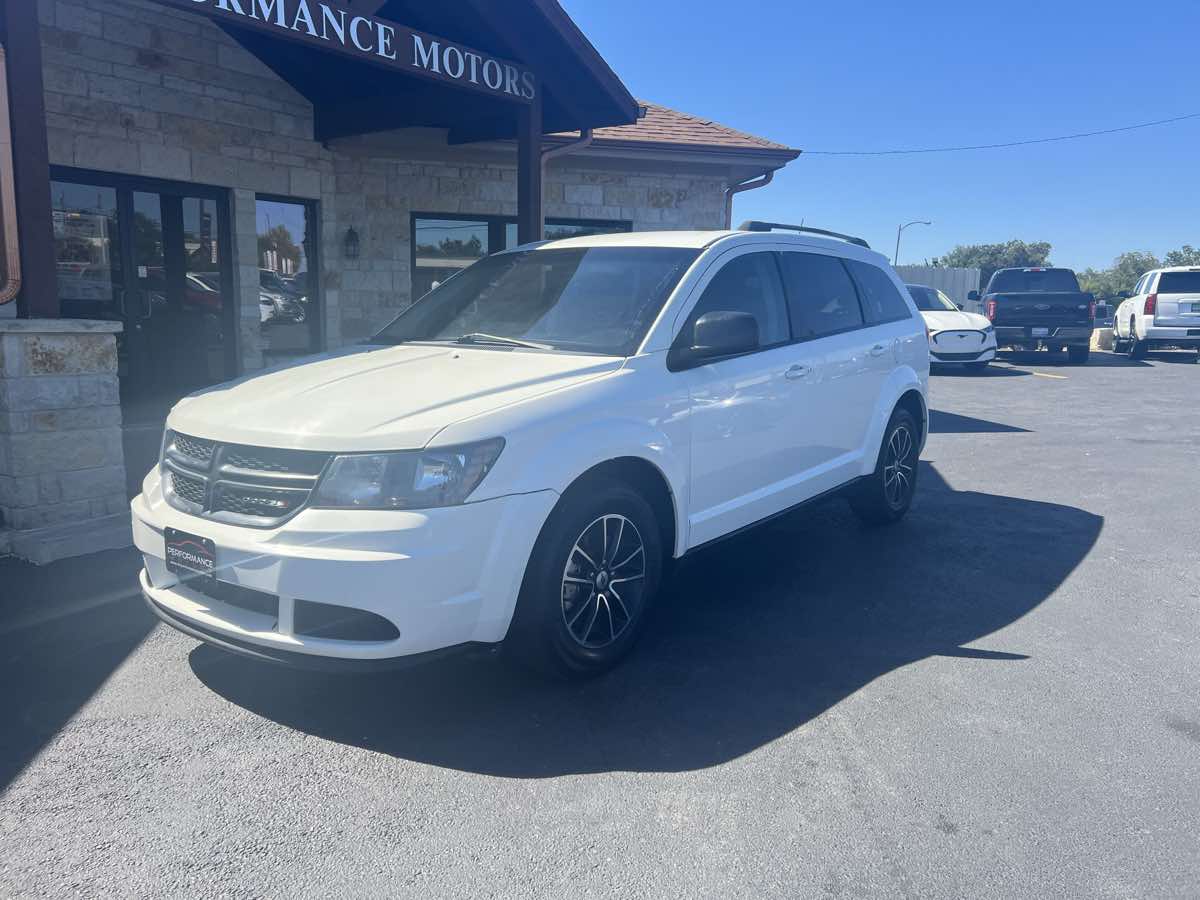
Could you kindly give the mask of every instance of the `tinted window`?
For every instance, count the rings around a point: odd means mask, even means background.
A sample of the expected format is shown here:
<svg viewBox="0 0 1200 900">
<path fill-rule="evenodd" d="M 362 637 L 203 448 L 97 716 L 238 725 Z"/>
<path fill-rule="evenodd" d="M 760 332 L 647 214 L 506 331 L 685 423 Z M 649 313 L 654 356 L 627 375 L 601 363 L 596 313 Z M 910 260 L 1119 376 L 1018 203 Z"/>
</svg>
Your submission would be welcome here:
<svg viewBox="0 0 1200 900">
<path fill-rule="evenodd" d="M 1075 274 L 1069 269 L 1012 269 L 999 271 L 994 274 L 988 288 L 988 293 L 1064 292 L 1079 292 L 1079 287 Z"/>
<path fill-rule="evenodd" d="M 1192 294 L 1200 293 L 1200 271 L 1189 271 L 1187 272 L 1165 272 L 1161 274 L 1157 291 L 1163 294 L 1187 293 Z"/>
<path fill-rule="evenodd" d="M 431 291 L 379 333 L 374 340 L 380 343 L 427 342 L 452 342 L 468 335 L 524 340 L 556 349 L 620 356 L 632 354 L 678 280 L 699 254 L 696 250 L 644 247 L 589 248 L 524 250 L 485 257 Z"/>
<path fill-rule="evenodd" d="M 868 321 L 872 323 L 883 323 L 912 317 L 909 306 L 889 276 L 881 268 L 854 260 L 847 260 L 846 264 L 851 270 L 859 289 L 863 307 Z"/>
<path fill-rule="evenodd" d="M 772 253 L 760 252 L 741 256 L 726 264 L 711 281 L 693 311 L 681 335 L 684 341 L 690 340 L 692 325 L 700 316 L 713 311 L 732 311 L 750 313 L 758 322 L 760 346 L 766 347 L 787 342 L 791 339 L 786 307 L 778 269 Z"/>
<path fill-rule="evenodd" d="M 863 322 L 862 313 L 854 285 L 841 260 L 835 257 L 799 252 L 784 252 L 780 258 L 783 266 L 794 333 L 798 339 L 810 339 L 861 326 Z"/>
</svg>

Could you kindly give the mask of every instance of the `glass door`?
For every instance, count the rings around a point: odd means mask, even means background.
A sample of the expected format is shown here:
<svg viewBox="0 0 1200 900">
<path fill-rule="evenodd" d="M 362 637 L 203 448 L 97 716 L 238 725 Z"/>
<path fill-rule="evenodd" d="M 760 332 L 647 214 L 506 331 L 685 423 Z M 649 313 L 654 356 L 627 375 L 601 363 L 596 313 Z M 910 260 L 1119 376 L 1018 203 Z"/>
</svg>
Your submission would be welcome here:
<svg viewBox="0 0 1200 900">
<path fill-rule="evenodd" d="M 228 229 L 219 193 L 189 186 L 118 180 L 114 175 L 112 183 L 99 185 L 55 179 L 52 190 L 60 304 L 63 317 L 121 320 L 125 327 L 117 342 L 124 418 L 127 425 L 160 423 L 172 404 L 187 393 L 224 380 L 234 372 L 232 305 L 225 302 L 231 288 Z"/>
</svg>

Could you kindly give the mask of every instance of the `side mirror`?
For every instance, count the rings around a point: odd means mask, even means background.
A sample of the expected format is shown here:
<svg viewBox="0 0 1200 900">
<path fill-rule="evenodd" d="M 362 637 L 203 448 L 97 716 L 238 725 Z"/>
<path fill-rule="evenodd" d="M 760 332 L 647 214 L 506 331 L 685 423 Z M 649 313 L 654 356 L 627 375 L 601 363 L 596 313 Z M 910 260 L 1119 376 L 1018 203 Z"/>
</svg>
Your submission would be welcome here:
<svg viewBox="0 0 1200 900">
<path fill-rule="evenodd" d="M 681 346 L 671 353 L 671 368 L 676 370 L 694 367 L 709 361 L 747 353 L 758 349 L 760 342 L 757 319 L 748 313 L 736 311 L 713 311 L 700 316 L 693 325 L 690 346 Z"/>
<path fill-rule="evenodd" d="M 972 302 L 978 302 L 981 297 L 979 290 L 972 290 L 967 294 L 967 299 Z"/>
<path fill-rule="evenodd" d="M 1121 300 L 1125 300 L 1130 298 L 1133 296 L 1131 292 L 1127 291 L 1119 291 L 1117 297 Z"/>
</svg>

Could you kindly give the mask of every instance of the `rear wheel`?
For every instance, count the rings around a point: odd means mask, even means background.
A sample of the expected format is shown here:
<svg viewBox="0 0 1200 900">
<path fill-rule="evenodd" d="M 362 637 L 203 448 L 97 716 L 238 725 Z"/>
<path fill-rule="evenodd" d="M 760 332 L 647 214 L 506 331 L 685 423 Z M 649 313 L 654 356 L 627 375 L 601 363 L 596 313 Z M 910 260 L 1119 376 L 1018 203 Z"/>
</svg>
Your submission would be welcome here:
<svg viewBox="0 0 1200 900">
<path fill-rule="evenodd" d="M 884 433 L 884 438 L 874 473 L 859 483 L 849 497 L 851 507 L 860 520 L 869 525 L 883 525 L 899 521 L 908 511 L 914 495 L 918 471 L 919 429 L 913 415 L 905 409 L 899 407 L 894 412 Z"/>
<path fill-rule="evenodd" d="M 1068 348 L 1068 357 L 1071 364 L 1081 365 L 1087 363 L 1090 357 L 1090 348 L 1081 346 L 1072 346 Z"/>
<path fill-rule="evenodd" d="M 1131 359 L 1138 360 L 1144 359 L 1147 354 L 1148 347 L 1146 342 L 1137 338 L 1135 323 L 1131 318 L 1129 325 L 1129 335 L 1127 347 L 1127 351 L 1128 355 Z"/>
<path fill-rule="evenodd" d="M 560 677 L 589 677 L 610 669 L 631 650 L 639 636 L 662 576 L 663 554 L 660 527 L 649 504 L 626 483 L 606 478 L 580 483 L 566 493 L 545 524 L 529 562 L 505 651 L 508 656 L 545 674 Z"/>
</svg>

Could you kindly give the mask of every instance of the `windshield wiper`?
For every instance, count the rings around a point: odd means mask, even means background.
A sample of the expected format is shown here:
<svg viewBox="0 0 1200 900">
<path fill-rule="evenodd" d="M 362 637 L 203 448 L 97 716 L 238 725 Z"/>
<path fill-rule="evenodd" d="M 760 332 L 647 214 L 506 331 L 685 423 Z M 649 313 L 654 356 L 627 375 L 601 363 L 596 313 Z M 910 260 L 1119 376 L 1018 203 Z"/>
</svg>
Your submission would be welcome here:
<svg viewBox="0 0 1200 900">
<path fill-rule="evenodd" d="M 552 350 L 553 346 L 507 337 L 496 336 L 484 333 L 470 333 L 456 339 L 454 343 L 466 345 L 492 345 L 518 347 L 542 350 Z"/>
</svg>

